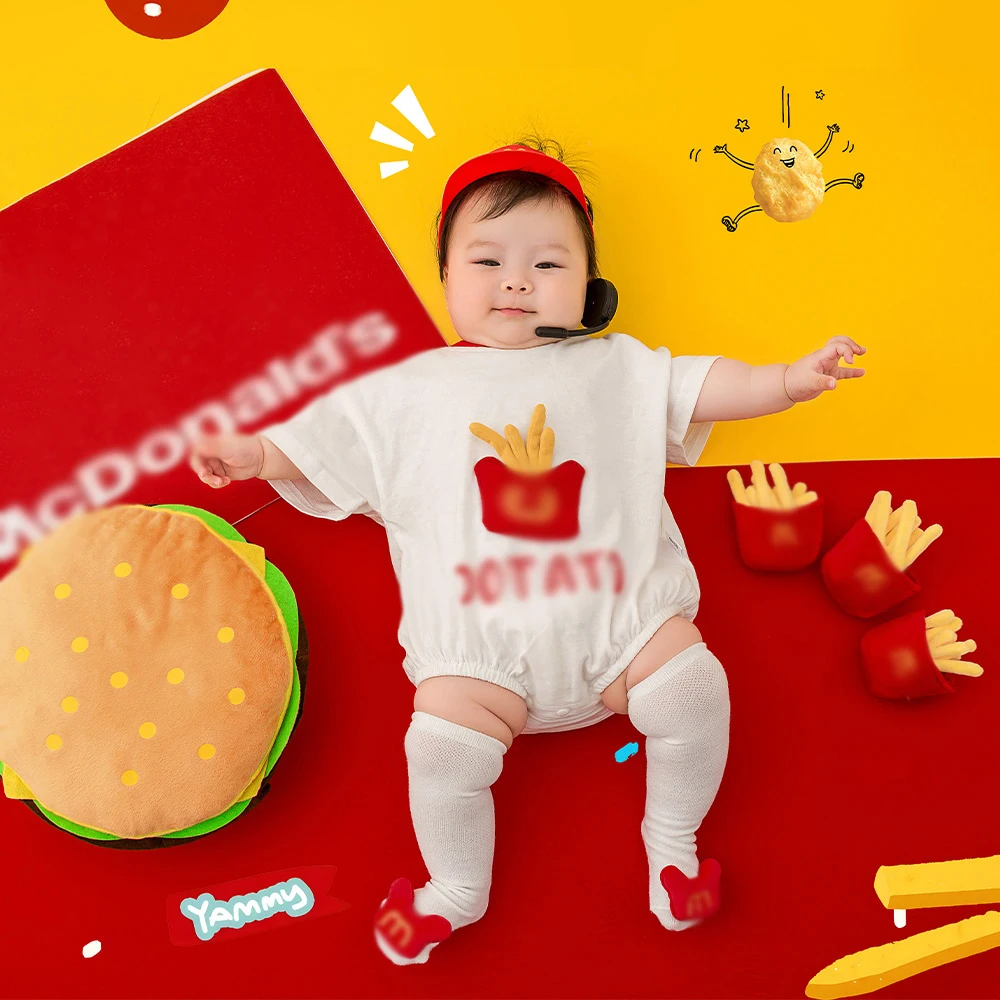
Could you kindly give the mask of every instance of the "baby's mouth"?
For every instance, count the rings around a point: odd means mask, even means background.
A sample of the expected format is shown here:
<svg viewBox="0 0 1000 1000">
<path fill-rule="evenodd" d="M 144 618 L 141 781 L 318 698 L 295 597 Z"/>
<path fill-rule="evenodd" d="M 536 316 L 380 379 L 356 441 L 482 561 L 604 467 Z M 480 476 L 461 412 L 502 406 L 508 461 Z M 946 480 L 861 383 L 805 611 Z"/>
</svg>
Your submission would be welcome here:
<svg viewBox="0 0 1000 1000">
<path fill-rule="evenodd" d="M 795 158 L 793 157 L 789 159 L 782 159 L 781 161 L 785 166 L 790 168 L 794 166 Z"/>
</svg>

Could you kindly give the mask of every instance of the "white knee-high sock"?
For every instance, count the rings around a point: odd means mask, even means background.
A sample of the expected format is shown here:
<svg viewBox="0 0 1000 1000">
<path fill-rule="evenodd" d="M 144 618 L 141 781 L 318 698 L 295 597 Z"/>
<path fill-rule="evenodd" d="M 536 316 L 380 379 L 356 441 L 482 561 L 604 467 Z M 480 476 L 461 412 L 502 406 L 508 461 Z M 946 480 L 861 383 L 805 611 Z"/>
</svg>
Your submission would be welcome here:
<svg viewBox="0 0 1000 1000">
<path fill-rule="evenodd" d="M 486 913 L 491 885 L 495 842 L 494 802 L 490 787 L 500 776 L 506 745 L 494 737 L 424 712 L 414 711 L 404 742 L 408 768 L 410 808 L 416 839 L 431 879 L 414 893 L 413 908 L 420 915 L 439 914 L 448 920 L 454 930 L 479 920 Z M 432 943 L 413 961 L 426 962 Z M 398 964 L 410 964 L 393 955 L 379 942 L 384 952 Z"/>
<path fill-rule="evenodd" d="M 702 641 L 680 652 L 627 692 L 629 717 L 640 733 L 646 734 L 647 792 L 641 831 L 649 864 L 649 897 L 651 909 L 666 929 L 682 930 L 701 921 L 676 919 L 671 912 L 668 896 L 659 879 L 665 865 L 674 865 L 690 879 L 699 873 L 695 836 L 718 792 L 728 755 L 730 711 L 728 684 L 723 666 Z"/>
</svg>

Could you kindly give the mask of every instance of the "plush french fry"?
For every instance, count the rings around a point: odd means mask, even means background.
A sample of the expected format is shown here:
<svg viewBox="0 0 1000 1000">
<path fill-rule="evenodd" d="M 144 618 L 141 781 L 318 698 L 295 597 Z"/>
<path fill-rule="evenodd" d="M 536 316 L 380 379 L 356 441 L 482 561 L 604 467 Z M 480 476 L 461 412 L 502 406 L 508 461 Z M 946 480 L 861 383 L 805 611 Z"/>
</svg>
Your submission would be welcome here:
<svg viewBox="0 0 1000 1000">
<path fill-rule="evenodd" d="M 891 547 L 895 538 L 899 524 L 899 517 L 897 516 L 901 510 L 893 512 L 888 523 L 886 539 L 886 547 Z M 918 516 L 916 519 L 914 528 L 910 538 L 910 546 L 924 533 L 918 529 L 922 519 Z"/>
<path fill-rule="evenodd" d="M 952 610 L 946 609 L 925 618 L 925 623 L 927 627 L 945 626 L 950 627 L 952 620 L 956 618 Z"/>
<path fill-rule="evenodd" d="M 969 661 L 950 659 L 938 659 L 934 658 L 934 663 L 942 672 L 970 676 L 981 676 L 984 672 L 982 667 L 978 664 Z"/>
<path fill-rule="evenodd" d="M 769 467 L 774 484 L 774 492 L 778 500 L 779 504 L 782 508 L 791 508 L 795 506 L 795 502 L 790 489 L 786 474 L 782 467 L 776 463 L 771 463 Z"/>
<path fill-rule="evenodd" d="M 527 451 L 524 443 L 517 428 L 512 424 L 505 425 L 505 435 L 513 453 L 516 461 L 521 469 L 527 469 L 529 465 Z"/>
<path fill-rule="evenodd" d="M 935 656 L 941 658 L 957 658 L 968 652 L 973 652 L 977 649 L 977 645 L 974 640 L 970 640 L 963 642 L 957 642 L 935 647 L 934 652 Z"/>
<path fill-rule="evenodd" d="M 769 467 L 775 484 L 773 489 L 768 481 L 763 462 L 755 460 L 751 462 L 751 485 L 745 485 L 737 469 L 728 471 L 727 480 L 734 498 L 739 503 L 776 510 L 790 510 L 814 501 L 818 498 L 816 493 L 807 490 L 806 484 L 799 482 L 792 487 L 788 482 L 787 475 L 781 465 L 773 462 Z"/>
<path fill-rule="evenodd" d="M 550 427 L 543 427 L 545 419 L 545 409 L 543 404 L 536 404 L 532 415 L 527 440 L 522 440 L 519 430 L 512 424 L 505 425 L 505 436 L 478 422 L 470 423 L 469 428 L 472 433 L 495 448 L 500 459 L 510 468 L 527 473 L 537 473 L 551 468 L 554 449 L 554 430 Z"/>
<path fill-rule="evenodd" d="M 540 467 L 540 440 L 545 421 L 545 406 L 539 402 L 534 408 L 529 428 L 527 443 L 527 452 L 529 463 L 536 467 Z"/>
<path fill-rule="evenodd" d="M 750 462 L 752 473 L 752 482 L 755 488 L 758 505 L 769 508 L 776 508 L 778 505 L 768 482 L 763 462 L 758 459 Z"/>
<path fill-rule="evenodd" d="M 887 536 L 897 527 L 900 521 L 902 513 L 902 506 L 891 512 L 887 524 Z M 921 520 L 918 515 L 914 524 L 918 527 L 921 523 Z"/>
<path fill-rule="evenodd" d="M 957 641 L 957 631 L 943 626 L 927 629 L 927 639 L 931 648 L 955 642 Z"/>
<path fill-rule="evenodd" d="M 939 524 L 935 524 L 930 526 L 924 531 L 920 532 L 919 537 L 908 546 L 905 557 L 903 569 L 912 564 L 915 559 L 926 550 L 929 545 L 943 534 L 943 527 Z"/>
<path fill-rule="evenodd" d="M 511 468 L 517 468 L 517 462 L 509 444 L 506 439 L 490 428 L 478 422 L 472 422 L 469 427 L 472 433 L 495 448 L 500 459 Z"/>
<path fill-rule="evenodd" d="M 555 434 L 551 427 L 546 427 L 541 431 L 540 442 L 540 448 L 538 462 L 539 469 L 546 470 L 551 468 L 553 459 Z"/>
<path fill-rule="evenodd" d="M 905 500 L 900 509 L 901 513 L 897 529 L 892 542 L 887 548 L 890 558 L 896 567 L 901 570 L 905 567 L 907 552 L 917 516 L 917 506 L 913 500 Z"/>
<path fill-rule="evenodd" d="M 891 506 L 892 500 L 890 491 L 879 491 L 875 496 L 865 516 L 874 533 L 879 539 L 895 567 L 900 570 L 908 568 L 919 555 L 944 532 L 940 524 L 931 525 L 925 530 L 919 529 L 922 521 L 917 512 L 916 502 L 907 499 L 894 511 Z"/>
<path fill-rule="evenodd" d="M 891 494 L 887 491 L 879 491 L 875 496 L 867 512 L 865 517 L 879 541 L 885 544 L 888 520 L 891 513 Z"/>
<path fill-rule="evenodd" d="M 973 652 L 978 648 L 975 640 L 958 641 L 957 632 L 962 626 L 962 621 L 949 610 L 945 610 L 925 618 L 926 636 L 930 652 L 936 666 L 943 672 L 971 676 L 982 676 L 983 668 L 978 664 L 960 660 L 961 656 L 968 652 Z"/>
<path fill-rule="evenodd" d="M 741 476 L 737 469 L 731 469 L 727 474 L 727 479 L 735 501 L 739 503 L 745 504 L 749 503 Z"/>
</svg>

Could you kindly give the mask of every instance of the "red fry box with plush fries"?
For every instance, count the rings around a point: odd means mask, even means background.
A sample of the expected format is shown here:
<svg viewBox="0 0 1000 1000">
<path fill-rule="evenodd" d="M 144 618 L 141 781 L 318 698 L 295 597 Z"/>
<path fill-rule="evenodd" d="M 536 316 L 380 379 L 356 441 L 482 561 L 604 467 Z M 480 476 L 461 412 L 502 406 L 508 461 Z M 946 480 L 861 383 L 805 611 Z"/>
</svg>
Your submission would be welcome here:
<svg viewBox="0 0 1000 1000">
<path fill-rule="evenodd" d="M 911 699 L 954 692 L 954 686 L 936 666 L 928 642 L 924 612 L 918 611 L 900 617 L 871 629 L 861 638 L 861 655 L 865 680 L 870 692 L 877 697 L 896 699 Z"/>
<path fill-rule="evenodd" d="M 741 558 L 746 566 L 755 570 L 786 572 L 800 570 L 812 564 L 819 555 L 823 537 L 823 498 L 818 498 L 812 502 L 790 509 L 771 509 L 732 501 L 738 547 Z"/>
<path fill-rule="evenodd" d="M 474 468 L 481 496 L 483 525 L 492 532 L 526 538 L 548 540 L 574 538 L 579 532 L 579 506 L 585 470 L 578 462 L 571 460 L 539 473 L 525 473 L 509 467 L 497 458 L 488 457 L 477 462 Z"/>
<path fill-rule="evenodd" d="M 821 562 L 821 572 L 829 593 L 845 612 L 860 618 L 869 618 L 881 613 L 907 599 L 921 590 L 920 584 L 907 572 L 897 568 L 865 518 L 860 518 L 837 544 L 828 551 Z"/>
</svg>

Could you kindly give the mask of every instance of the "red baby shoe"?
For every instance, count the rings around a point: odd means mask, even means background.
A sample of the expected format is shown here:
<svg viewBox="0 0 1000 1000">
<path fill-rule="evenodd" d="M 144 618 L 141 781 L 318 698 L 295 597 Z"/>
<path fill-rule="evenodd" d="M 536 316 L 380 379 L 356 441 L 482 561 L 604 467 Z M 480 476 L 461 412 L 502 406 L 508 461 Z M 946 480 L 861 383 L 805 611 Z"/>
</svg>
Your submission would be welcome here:
<svg viewBox="0 0 1000 1000">
<path fill-rule="evenodd" d="M 659 876 L 662 885 L 668 894 L 672 914 L 678 920 L 704 919 L 710 917 L 718 910 L 721 903 L 720 887 L 721 869 L 720 863 L 713 859 L 707 859 L 701 862 L 698 875 L 690 879 L 676 866 L 668 865 L 662 869 Z"/>
<path fill-rule="evenodd" d="M 409 959 L 415 959 L 427 945 L 439 943 L 451 935 L 452 929 L 449 921 L 441 915 L 422 915 L 416 912 L 413 906 L 414 892 L 408 879 L 400 877 L 391 884 L 388 895 L 377 910 L 374 921 L 376 933 L 400 956 Z"/>
</svg>

